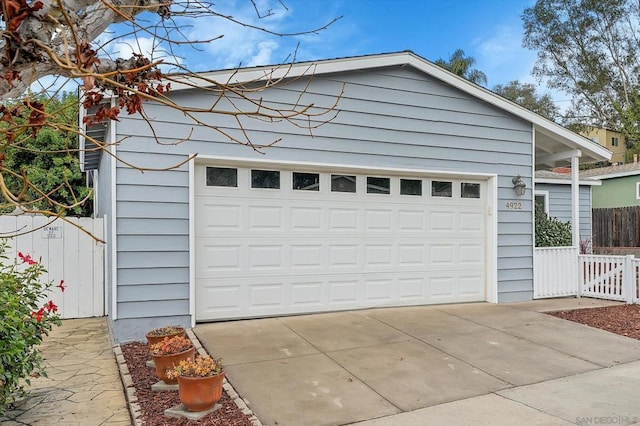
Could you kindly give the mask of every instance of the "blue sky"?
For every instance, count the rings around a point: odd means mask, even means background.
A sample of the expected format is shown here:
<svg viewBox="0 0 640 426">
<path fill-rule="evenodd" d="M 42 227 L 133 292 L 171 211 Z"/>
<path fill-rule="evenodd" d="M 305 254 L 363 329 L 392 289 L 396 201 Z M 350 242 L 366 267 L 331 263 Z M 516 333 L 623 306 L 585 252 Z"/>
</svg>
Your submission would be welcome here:
<svg viewBox="0 0 640 426">
<path fill-rule="evenodd" d="M 523 30 L 521 16 L 525 8 L 534 4 L 534 0 L 255 0 L 261 13 L 271 9 L 272 15 L 262 19 L 258 18 L 250 0 L 218 0 L 215 4 L 216 11 L 245 22 L 283 33 L 319 28 L 339 16 L 344 17 L 319 34 L 288 37 L 279 37 L 233 24 L 224 19 L 204 16 L 188 20 L 176 19 L 186 37 L 203 40 L 223 35 L 221 39 L 202 45 L 199 50 L 181 47 L 179 63 L 193 71 L 203 71 L 244 66 L 276 64 L 289 60 L 298 46 L 296 61 L 313 60 L 410 50 L 431 61 L 447 57 L 457 49 L 463 49 L 466 55 L 476 58 L 476 67 L 488 76 L 488 88 L 514 80 L 525 82 L 536 82 L 530 74 L 537 55 L 521 46 Z M 107 45 L 106 50 L 116 56 L 127 57 L 134 50 L 156 59 L 163 58 L 168 62 L 175 62 L 174 58 L 166 58 L 166 52 L 161 49 L 152 52 L 154 43 L 150 36 L 142 34 L 135 43 L 130 37 Z M 563 96 L 555 94 L 554 98 L 562 107 Z M 110 34 L 104 34 L 103 41 L 109 38 Z M 539 92 L 546 91 L 543 85 Z"/>
<path fill-rule="evenodd" d="M 198 18 L 190 33 L 194 38 L 224 34 L 224 38 L 212 42 L 206 46 L 204 52 L 187 54 L 185 64 L 196 70 L 208 70 L 245 65 L 262 65 L 283 62 L 295 49 L 296 44 L 300 43 L 297 60 L 310 60 L 410 50 L 429 60 L 447 57 L 458 48 L 476 59 L 476 67 L 487 74 L 489 87 L 512 80 L 534 81 L 530 75 L 536 54 L 521 47 L 522 35 L 521 16 L 524 8 L 533 4 L 532 0 L 283 0 L 286 9 L 276 0 L 261 0 L 257 2 L 261 11 L 273 10 L 272 16 L 259 21 L 249 0 L 221 0 L 216 3 L 217 10 L 248 22 L 266 26 L 280 32 L 292 32 L 319 27 L 339 16 L 343 18 L 319 34 L 282 38 L 242 28 L 219 19 Z"/>
</svg>

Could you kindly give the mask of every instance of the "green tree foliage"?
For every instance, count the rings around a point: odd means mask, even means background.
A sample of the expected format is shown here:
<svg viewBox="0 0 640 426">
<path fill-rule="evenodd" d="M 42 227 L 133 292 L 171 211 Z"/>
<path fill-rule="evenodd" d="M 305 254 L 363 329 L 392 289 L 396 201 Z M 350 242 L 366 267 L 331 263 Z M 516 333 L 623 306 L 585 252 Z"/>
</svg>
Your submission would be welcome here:
<svg viewBox="0 0 640 426">
<path fill-rule="evenodd" d="M 473 57 L 465 56 L 465 52 L 461 49 L 458 49 L 451 54 L 448 60 L 440 58 L 434 62 L 437 65 L 452 72 L 457 75 L 462 77 L 474 83 L 481 85 L 487 85 L 487 77 L 483 72 L 473 68 L 476 61 Z"/>
<path fill-rule="evenodd" d="M 633 145 L 640 143 L 640 98 L 638 94 L 640 81 L 640 51 L 638 43 L 640 36 L 640 16 L 638 0 L 537 0 L 534 5 L 524 10 L 523 19 L 525 32 L 523 42 L 524 47 L 537 51 L 537 61 L 532 74 L 547 81 L 548 86 L 566 92 L 572 99 L 572 104 L 567 113 L 565 124 L 577 123 L 591 126 L 612 128 L 623 132 Z"/>
<path fill-rule="evenodd" d="M 512 81 L 505 85 L 496 85 L 493 89 L 494 92 L 536 113 L 555 122 L 559 117 L 559 109 L 548 94 L 540 95 L 536 94 L 536 86 L 529 83 L 521 83 L 518 81 Z"/>
<path fill-rule="evenodd" d="M 19 142 L 7 147 L 5 151 L 3 165 L 6 169 L 24 173 L 32 185 L 20 195 L 26 210 L 48 210 L 53 209 L 58 211 L 64 206 L 73 206 L 88 195 L 90 190 L 86 186 L 85 176 L 80 170 L 78 162 L 78 143 L 77 126 L 78 100 L 75 95 L 64 94 L 61 98 L 38 99 L 46 111 L 56 117 L 56 123 L 41 129 L 35 137 L 21 138 Z M 4 177 L 8 189 L 14 194 L 19 194 L 23 191 L 24 180 L 18 176 L 8 175 Z M 92 203 L 86 202 L 65 211 L 65 215 L 90 216 L 92 211 Z M 13 210 L 14 206 L 6 205 L 0 210 L 5 213 Z"/>
<path fill-rule="evenodd" d="M 547 247 L 570 246 L 572 245 L 572 234 L 570 222 L 562 222 L 556 218 L 548 216 L 541 207 L 538 205 L 535 210 L 535 247 Z"/>
</svg>

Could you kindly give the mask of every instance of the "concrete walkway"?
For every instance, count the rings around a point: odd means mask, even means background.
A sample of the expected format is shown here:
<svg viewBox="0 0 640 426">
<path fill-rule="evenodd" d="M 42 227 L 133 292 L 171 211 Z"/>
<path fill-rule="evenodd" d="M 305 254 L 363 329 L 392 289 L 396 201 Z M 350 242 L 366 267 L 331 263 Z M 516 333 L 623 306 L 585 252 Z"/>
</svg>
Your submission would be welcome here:
<svg viewBox="0 0 640 426">
<path fill-rule="evenodd" d="M 543 311 L 610 304 L 588 299 L 562 299 L 502 305 L 484 303 L 380 309 L 197 325 L 195 333 L 210 353 L 224 358 L 229 380 L 264 425 L 331 425 L 354 424 L 378 426 L 440 424 L 464 425 L 559 424 L 630 424 L 640 421 L 640 341 L 634 340 L 539 313 Z"/>
<path fill-rule="evenodd" d="M 49 378 L 32 379 L 29 395 L 4 417 L 0 417 L 0 423 L 4 426 L 22 425 L 63 426 L 129 426 L 131 422 L 122 384 L 110 342 L 105 318 L 92 318 L 88 319 L 64 320 L 62 326 L 54 329 L 41 346 Z"/>
</svg>

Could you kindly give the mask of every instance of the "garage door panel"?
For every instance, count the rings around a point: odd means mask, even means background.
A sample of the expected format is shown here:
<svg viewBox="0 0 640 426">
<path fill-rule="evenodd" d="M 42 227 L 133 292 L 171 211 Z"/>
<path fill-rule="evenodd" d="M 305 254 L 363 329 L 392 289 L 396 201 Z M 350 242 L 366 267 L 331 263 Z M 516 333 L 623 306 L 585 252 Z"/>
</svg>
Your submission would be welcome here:
<svg viewBox="0 0 640 426">
<path fill-rule="evenodd" d="M 260 206 L 247 206 L 248 214 L 248 218 L 249 218 L 246 231 L 260 231 L 265 230 L 275 232 L 284 232 L 284 207 Z"/>
<path fill-rule="evenodd" d="M 407 277 L 398 279 L 398 298 L 403 301 L 408 302 L 414 301 L 419 302 L 425 300 L 428 293 L 427 288 L 427 279 L 424 277 Z"/>
<path fill-rule="evenodd" d="M 375 307 L 485 300 L 485 199 L 461 199 L 455 189 L 452 198 L 430 196 L 429 178 L 423 178 L 423 196 L 399 195 L 399 177 L 391 177 L 391 194 L 366 194 L 366 176 L 358 175 L 357 193 L 330 193 L 330 173 L 320 173 L 319 191 L 290 190 L 291 179 L 287 171 L 281 171 L 281 190 L 248 188 L 249 171 L 239 169 L 238 188 L 205 187 L 202 181 L 195 189 L 195 227 L 196 320 L 207 320 L 241 318 Z M 200 166 L 195 175 L 203 173 Z"/>
<path fill-rule="evenodd" d="M 291 267 L 292 269 L 311 270 L 321 269 L 326 263 L 325 258 L 325 251 L 323 245 L 310 245 L 291 245 L 290 249 L 291 257 L 290 255 Z"/>
<path fill-rule="evenodd" d="M 291 214 L 291 230 L 296 231 L 296 230 L 307 231 L 314 230 L 321 231 L 323 227 L 323 209 L 319 207 L 313 208 L 292 207 L 290 210 Z"/>
<path fill-rule="evenodd" d="M 484 285 L 482 274 L 472 275 L 461 275 L 451 271 L 431 271 L 415 274 L 410 272 L 399 276 L 391 273 L 378 275 L 372 274 L 340 274 L 313 276 L 306 278 L 294 275 L 237 278 L 233 281 L 225 279 L 223 284 L 218 280 L 200 280 L 198 296 L 195 303 L 202 318 L 210 317 L 225 319 L 310 312 L 323 312 L 344 309 L 355 309 L 369 307 L 425 304 L 425 299 L 429 303 L 446 303 L 460 301 L 474 301 L 484 297 Z"/>
<path fill-rule="evenodd" d="M 360 229 L 360 220 L 359 218 L 360 214 L 359 210 L 354 208 L 350 209 L 342 208 L 329 208 L 329 228 L 333 232 L 339 232 L 345 230 L 355 231 Z"/>
<path fill-rule="evenodd" d="M 459 219 L 460 223 L 459 230 L 461 231 L 482 232 L 484 229 L 484 222 L 485 220 L 483 212 L 479 211 L 480 212 L 463 212 L 459 213 Z"/>
<path fill-rule="evenodd" d="M 242 229 L 241 216 L 242 207 L 238 205 L 216 205 L 214 200 L 201 200 L 196 205 L 196 209 L 201 213 L 197 216 L 196 223 L 196 229 L 198 229 L 199 235 L 215 235 L 219 232 L 224 230 L 237 232 Z"/>
<path fill-rule="evenodd" d="M 428 230 L 431 232 L 451 232 L 455 230 L 455 211 L 430 211 L 429 217 Z"/>
<path fill-rule="evenodd" d="M 427 232 L 426 223 L 426 215 L 424 210 L 398 210 L 398 231 L 403 232 Z"/>
</svg>

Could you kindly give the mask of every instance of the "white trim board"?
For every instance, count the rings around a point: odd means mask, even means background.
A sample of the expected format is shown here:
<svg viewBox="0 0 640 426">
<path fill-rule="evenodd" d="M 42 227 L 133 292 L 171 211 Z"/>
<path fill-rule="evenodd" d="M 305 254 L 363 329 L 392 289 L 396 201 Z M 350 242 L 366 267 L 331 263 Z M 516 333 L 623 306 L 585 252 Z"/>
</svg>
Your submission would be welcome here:
<svg viewBox="0 0 640 426">
<path fill-rule="evenodd" d="M 539 183 L 544 184 L 552 184 L 571 185 L 571 180 L 562 179 L 544 178 L 534 178 L 534 185 Z M 591 186 L 601 186 L 602 182 L 598 181 L 586 180 L 580 180 L 578 185 Z"/>
</svg>

